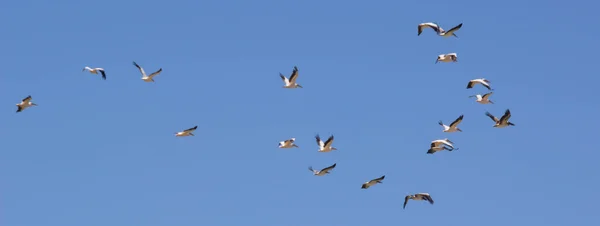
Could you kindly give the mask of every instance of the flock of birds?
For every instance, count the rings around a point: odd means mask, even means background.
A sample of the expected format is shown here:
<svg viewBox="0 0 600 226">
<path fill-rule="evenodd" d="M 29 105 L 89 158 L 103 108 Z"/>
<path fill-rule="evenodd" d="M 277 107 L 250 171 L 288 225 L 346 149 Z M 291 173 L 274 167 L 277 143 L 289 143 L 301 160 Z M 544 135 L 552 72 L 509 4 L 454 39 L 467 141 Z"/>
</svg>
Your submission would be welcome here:
<svg viewBox="0 0 600 226">
<path fill-rule="evenodd" d="M 470 98 L 475 97 L 477 103 L 484 104 L 495 104 L 489 98 L 493 94 L 493 90 L 490 85 L 490 81 L 484 78 L 478 78 L 469 81 L 466 88 L 470 89 L 479 84 L 491 91 L 482 95 L 480 94 L 469 96 Z M 438 36 L 447 37 L 453 36 L 458 37 L 455 33 L 462 27 L 462 23 L 446 31 L 436 23 L 432 22 L 418 24 L 418 36 L 420 36 L 424 29 L 430 28 L 436 32 Z M 449 151 L 458 150 L 448 138 L 432 140 L 427 154 L 433 154 L 439 151 L 445 150 Z M 488 112 L 484 113 L 496 123 L 492 127 L 501 128 L 515 125 L 510 121 L 511 113 L 508 108 L 500 119 Z M 284 83 L 284 89 L 304 88 L 296 82 L 298 78 L 298 68 L 295 66 L 289 78 L 280 73 L 280 76 Z M 329 136 L 327 140 L 323 141 L 318 134 L 314 137 L 319 148 L 317 152 L 330 152 L 338 149 L 332 146 L 334 139 L 333 135 Z M 405 208 L 409 200 L 426 201 L 433 205 L 434 201 L 428 193 L 417 193 L 405 196 L 403 208 Z M 443 127 L 443 132 L 449 133 L 458 132 L 463 132 L 458 126 L 462 121 L 465 115 L 461 115 L 448 126 L 441 121 L 437 122 Z M 134 61 L 133 65 L 138 68 L 142 76 L 143 82 L 155 82 L 153 78 L 162 72 L 162 67 L 148 76 L 143 68 Z M 32 100 L 32 96 L 30 95 L 17 104 L 17 113 L 33 106 L 38 106 Z M 308 168 L 315 176 L 323 176 L 329 174 L 336 167 L 337 163 L 319 170 L 312 169 L 312 166 Z M 457 62 L 457 53 L 443 54 L 438 56 L 435 63 L 442 62 Z M 278 142 L 278 147 L 283 149 L 290 148 L 300 148 L 295 144 L 296 138 L 290 138 L 290 139 Z M 362 184 L 361 189 L 367 189 L 377 184 L 381 183 L 385 179 L 385 175 L 368 181 Z M 82 70 L 95 74 L 100 73 L 102 79 L 106 80 L 106 74 L 104 68 L 92 68 L 87 66 Z M 194 125 L 194 127 L 175 133 L 176 137 L 194 136 L 193 132 L 199 127 Z"/>
</svg>

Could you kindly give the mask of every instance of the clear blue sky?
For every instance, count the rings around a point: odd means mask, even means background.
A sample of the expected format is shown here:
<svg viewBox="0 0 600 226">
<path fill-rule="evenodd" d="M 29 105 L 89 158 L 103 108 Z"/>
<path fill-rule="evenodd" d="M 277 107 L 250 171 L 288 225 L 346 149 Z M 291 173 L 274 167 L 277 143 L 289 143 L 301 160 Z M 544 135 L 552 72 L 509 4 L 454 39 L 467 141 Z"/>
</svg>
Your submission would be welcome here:
<svg viewBox="0 0 600 226">
<path fill-rule="evenodd" d="M 0 101 L 0 226 L 238 226 L 242 225 L 273 226 L 453 225 L 469 226 L 542 225 L 596 225 L 600 220 L 594 203 L 600 200 L 599 152 L 593 142 L 598 136 L 600 105 L 596 92 L 598 81 L 598 30 L 588 23 L 600 20 L 594 1 L 315 1 L 115 1 L 20 1 L 3 2 L 1 10 Z M 483 77 L 492 81 L 495 105 L 480 105 L 467 96 L 488 91 L 480 86 L 466 90 L 468 80 Z M 436 21 L 445 29 L 464 22 L 457 38 L 441 38 L 429 29 L 417 37 L 417 23 Z M 460 150 L 426 155 L 430 140 L 450 138 Z M 499 117 L 508 107 L 516 127 L 497 129 L 484 114 L 487 110 Z M 289 75 L 295 65 L 300 69 L 298 81 L 305 89 L 283 89 L 278 73 Z M 314 136 L 318 133 L 324 138 L 334 133 L 336 152 L 318 154 Z M 402 210 L 403 196 L 420 192 L 430 192 L 436 204 L 412 201 Z M 444 134 L 437 121 L 449 123 L 463 113 L 462 133 Z M 136 61 L 148 72 L 163 68 L 155 83 L 145 83 L 131 61 Z M 28 95 L 39 105 L 17 114 L 15 104 Z M 434 63 L 437 54 L 458 52 L 459 63 Z M 331 175 L 314 177 L 306 167 L 320 168 L 338 163 Z M 300 149 L 277 149 L 277 142 L 295 136 Z M 367 190 L 359 189 L 362 182 L 386 174 L 384 182 Z M 176 138 L 172 133 L 197 125 L 196 137 Z M 81 70 L 84 66 L 105 68 L 108 80 Z"/>
</svg>

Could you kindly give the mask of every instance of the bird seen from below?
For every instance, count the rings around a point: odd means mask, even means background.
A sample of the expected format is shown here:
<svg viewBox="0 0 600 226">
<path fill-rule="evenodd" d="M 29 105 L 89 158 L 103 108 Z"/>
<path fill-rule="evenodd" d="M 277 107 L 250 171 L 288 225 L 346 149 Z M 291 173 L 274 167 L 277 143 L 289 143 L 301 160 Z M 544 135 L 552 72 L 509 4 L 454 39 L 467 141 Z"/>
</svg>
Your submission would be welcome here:
<svg viewBox="0 0 600 226">
<path fill-rule="evenodd" d="M 98 74 L 98 72 L 100 72 L 103 80 L 106 80 L 106 76 L 105 72 L 103 68 L 91 68 L 88 66 L 87 66 L 82 70 L 84 71 L 88 70 L 90 73 L 94 74 Z"/>
<path fill-rule="evenodd" d="M 430 195 L 427 193 L 416 193 L 418 194 L 409 195 L 405 196 L 405 200 L 403 206 L 403 208 L 404 210 L 407 204 L 410 199 L 419 201 L 423 200 L 427 201 L 431 204 L 434 204 L 434 202 Z"/>
<path fill-rule="evenodd" d="M 154 77 L 162 72 L 162 68 L 161 68 L 155 72 L 147 76 L 143 68 L 141 67 L 134 61 L 133 64 L 135 66 L 138 68 L 142 75 L 142 77 L 141 79 L 146 82 L 155 82 L 153 78 Z"/>
<path fill-rule="evenodd" d="M 453 36 L 458 38 L 458 36 L 454 33 L 459 30 L 462 26 L 463 25 L 462 23 L 454 27 L 447 31 L 446 31 L 440 26 L 436 23 L 432 22 L 425 22 L 427 23 L 422 23 L 418 25 L 418 36 L 421 34 L 424 28 L 430 28 L 434 30 L 439 36 L 446 37 Z"/>
<path fill-rule="evenodd" d="M 513 123 L 508 121 L 510 119 L 511 115 L 511 113 L 509 109 L 507 109 L 502 117 L 499 119 L 492 115 L 491 113 L 487 112 L 485 114 L 492 119 L 495 123 L 496 124 L 492 127 L 501 128 L 509 126 L 515 126 Z"/>
<path fill-rule="evenodd" d="M 476 79 L 470 80 L 467 86 L 467 89 L 469 89 L 473 88 L 476 84 L 480 84 L 487 88 L 489 91 L 493 90 L 490 85 L 491 82 L 488 80 L 484 78 L 478 78 L 480 79 Z"/>
<path fill-rule="evenodd" d="M 33 104 L 31 95 L 29 95 L 20 102 L 21 103 L 16 104 L 16 105 L 18 108 L 16 112 L 20 112 L 32 106 L 36 106 L 38 105 L 34 103 Z"/>
<path fill-rule="evenodd" d="M 313 172 L 313 175 L 318 176 L 323 176 L 330 173 L 331 170 L 335 168 L 337 163 L 334 163 L 334 164 L 328 167 L 324 168 L 320 170 L 314 170 L 310 165 L 308 169 L 312 172 Z"/>
<path fill-rule="evenodd" d="M 368 189 L 370 187 L 376 185 L 374 184 L 382 183 L 382 181 L 385 177 L 385 175 L 382 176 L 378 178 L 374 179 L 373 179 L 362 184 L 361 189 Z"/>
<path fill-rule="evenodd" d="M 293 142 L 295 142 L 295 138 L 290 138 L 290 139 L 282 141 L 279 142 L 278 145 L 279 148 L 294 148 L 292 147 L 298 148 L 298 146 Z"/>
<path fill-rule="evenodd" d="M 192 136 L 196 136 L 191 132 L 194 132 L 197 128 L 199 126 L 195 126 L 195 127 L 190 128 L 183 131 L 182 131 L 175 133 L 175 136 L 179 137 Z"/>
<path fill-rule="evenodd" d="M 318 134 L 315 136 L 317 144 L 319 145 L 319 148 L 318 152 L 329 152 L 335 150 L 338 148 L 332 147 L 332 143 L 334 140 L 334 136 L 332 135 L 324 142 L 323 142 Z"/>
<path fill-rule="evenodd" d="M 494 93 L 492 92 L 490 92 L 483 95 L 483 96 L 480 94 L 469 96 L 469 98 L 476 97 L 476 102 L 480 103 L 481 104 L 494 104 L 494 102 L 490 100 L 489 101 L 489 97 Z"/>
<path fill-rule="evenodd" d="M 463 131 L 459 128 L 458 129 L 458 124 L 460 124 L 462 122 L 464 115 L 460 115 L 457 119 L 448 126 L 444 124 L 443 124 L 441 120 L 437 123 L 444 128 L 443 131 L 444 132 L 449 132 L 447 133 L 456 132 L 458 131 L 461 132 Z"/>
<path fill-rule="evenodd" d="M 455 53 L 447 53 L 449 54 L 444 54 L 438 55 L 438 56 L 435 63 L 437 64 L 439 62 L 457 62 L 457 54 Z"/>
<path fill-rule="evenodd" d="M 282 74 L 280 72 L 279 74 L 284 83 L 283 89 L 284 88 L 303 88 L 302 86 L 296 83 L 296 80 L 298 76 L 298 69 L 295 65 L 292 73 L 289 78 L 289 79 Z"/>
</svg>

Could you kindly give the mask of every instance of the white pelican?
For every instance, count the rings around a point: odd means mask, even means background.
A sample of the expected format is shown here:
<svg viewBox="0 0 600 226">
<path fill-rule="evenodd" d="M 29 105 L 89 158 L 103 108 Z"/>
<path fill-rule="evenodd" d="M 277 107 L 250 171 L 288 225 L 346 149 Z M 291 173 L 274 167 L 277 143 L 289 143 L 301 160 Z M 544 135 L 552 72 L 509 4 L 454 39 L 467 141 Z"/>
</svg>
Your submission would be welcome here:
<svg viewBox="0 0 600 226">
<path fill-rule="evenodd" d="M 298 146 L 293 142 L 295 142 L 295 138 L 290 138 L 290 139 L 282 141 L 280 141 L 278 145 L 280 145 L 277 147 L 282 148 L 291 148 L 295 147 L 298 148 Z"/>
<path fill-rule="evenodd" d="M 91 68 L 88 66 L 86 66 L 83 70 L 83 71 L 87 70 L 91 73 L 94 74 L 98 74 L 98 72 L 100 72 L 102 76 L 103 79 L 106 80 L 106 77 L 105 72 L 103 68 Z"/>
<path fill-rule="evenodd" d="M 374 179 L 373 179 L 362 184 L 361 189 L 367 189 L 372 186 L 379 183 L 382 183 L 382 181 L 385 177 L 385 175 L 382 176 L 378 178 Z"/>
<path fill-rule="evenodd" d="M 478 99 L 475 101 L 481 104 L 487 104 L 489 103 L 494 104 L 494 102 L 490 100 L 489 101 L 489 97 L 494 93 L 492 92 L 490 92 L 483 95 L 483 96 L 479 94 L 475 95 L 469 96 L 470 98 L 475 97 Z"/>
<path fill-rule="evenodd" d="M 478 78 L 480 79 L 476 79 L 470 80 L 467 86 L 467 89 L 473 88 L 474 85 L 479 84 L 483 85 L 485 87 L 489 90 L 493 90 L 490 86 L 490 81 L 484 78 Z"/>
<path fill-rule="evenodd" d="M 404 202 L 403 209 L 405 208 L 407 204 L 409 199 L 416 200 L 423 200 L 427 201 L 431 204 L 434 204 L 434 202 L 430 195 L 427 193 L 416 193 L 418 194 L 410 195 L 405 196 L 405 200 Z"/>
<path fill-rule="evenodd" d="M 15 105 L 18 107 L 18 108 L 16 112 L 20 112 L 29 107 L 33 106 L 37 106 L 37 104 L 36 104 L 31 101 L 32 99 L 31 95 L 30 95 L 25 98 L 18 104 Z"/>
<path fill-rule="evenodd" d="M 501 128 L 509 126 L 515 126 L 514 124 L 508 121 L 510 119 L 511 115 L 511 113 L 509 109 L 507 109 L 502 117 L 499 119 L 492 115 L 491 113 L 487 112 L 485 114 L 492 119 L 495 123 L 495 124 L 493 127 Z"/>
<path fill-rule="evenodd" d="M 283 74 L 279 73 L 279 74 L 281 78 L 284 82 L 286 84 L 282 87 L 285 88 L 303 88 L 302 86 L 296 83 L 296 80 L 298 76 L 298 70 L 296 66 L 295 65 L 292 73 L 289 79 L 284 76 Z"/>
<path fill-rule="evenodd" d="M 336 163 L 334 163 L 334 164 L 328 167 L 322 169 L 318 171 L 313 169 L 311 165 L 308 169 L 312 172 L 313 172 L 313 175 L 318 176 L 323 176 L 330 173 L 329 171 L 336 167 Z"/>
<path fill-rule="evenodd" d="M 431 147 L 433 147 L 444 146 L 444 145 L 448 146 L 452 148 L 454 148 L 453 144 L 454 143 L 447 138 L 444 139 L 434 140 L 431 142 Z"/>
<path fill-rule="evenodd" d="M 444 54 L 438 55 L 438 56 L 435 63 L 437 64 L 439 61 L 444 62 L 457 62 L 457 54 L 455 53 L 447 53 L 449 54 Z"/>
<path fill-rule="evenodd" d="M 457 127 L 459 123 L 463 120 L 464 115 L 460 115 L 457 119 L 448 126 L 442 123 L 441 119 L 438 123 L 440 125 L 444 128 L 443 131 L 444 132 L 454 132 L 458 131 L 462 132 L 462 130 L 461 129 Z"/>
<path fill-rule="evenodd" d="M 175 136 L 179 137 L 190 136 L 196 136 L 191 132 L 194 132 L 196 130 L 198 126 L 197 126 L 190 128 L 180 132 L 175 133 Z"/>
<path fill-rule="evenodd" d="M 161 68 L 157 71 L 153 73 L 148 76 L 146 74 L 143 68 L 141 67 L 134 61 L 133 63 L 140 71 L 142 75 L 142 77 L 141 79 L 146 82 L 154 82 L 153 77 L 161 73 L 162 72 L 162 68 Z"/>
<path fill-rule="evenodd" d="M 429 150 L 428 148 L 427 154 L 433 154 L 439 151 L 446 150 L 451 151 L 455 150 L 455 148 L 449 148 L 446 146 L 435 146 L 432 144 L 430 148 Z M 459 149 L 457 148 L 456 148 L 457 151 Z"/>
<path fill-rule="evenodd" d="M 319 152 L 329 152 L 335 150 L 337 150 L 337 148 L 331 146 L 334 139 L 334 136 L 332 135 L 324 142 L 323 142 L 318 134 L 315 136 L 317 143 L 319 146 Z"/>
<path fill-rule="evenodd" d="M 446 31 L 437 24 L 432 22 L 428 22 L 426 23 L 422 23 L 418 25 L 418 36 L 421 34 L 424 28 L 431 28 L 440 36 L 447 37 L 451 36 L 458 37 L 453 33 L 457 31 L 462 27 L 462 23 L 452 28 L 448 31 Z"/>
</svg>

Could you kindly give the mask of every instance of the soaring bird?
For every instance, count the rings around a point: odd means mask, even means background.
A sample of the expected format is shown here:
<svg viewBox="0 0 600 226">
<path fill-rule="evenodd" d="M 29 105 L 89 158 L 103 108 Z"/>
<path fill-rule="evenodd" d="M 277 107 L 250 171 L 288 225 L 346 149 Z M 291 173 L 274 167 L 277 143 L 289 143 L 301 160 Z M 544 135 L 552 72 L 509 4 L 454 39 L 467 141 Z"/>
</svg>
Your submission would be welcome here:
<svg viewBox="0 0 600 226">
<path fill-rule="evenodd" d="M 457 31 L 462 27 L 462 23 L 454 27 L 447 31 L 446 31 L 436 23 L 430 22 L 426 22 L 428 23 L 422 23 L 418 25 L 418 36 L 421 34 L 424 28 L 432 28 L 439 36 L 448 37 L 450 36 L 459 37 L 453 33 Z"/>
<path fill-rule="evenodd" d="M 91 73 L 94 74 L 98 74 L 98 72 L 100 72 L 102 76 L 103 79 L 106 80 L 106 76 L 105 72 L 103 68 L 91 68 L 88 66 L 86 66 L 83 70 L 83 71 L 87 70 Z"/>
<path fill-rule="evenodd" d="M 483 95 L 483 96 L 479 94 L 475 95 L 469 96 L 469 98 L 476 97 L 476 102 L 480 103 L 481 104 L 490 104 L 488 103 L 494 104 L 494 102 L 490 100 L 489 101 L 489 97 L 494 93 L 492 92 L 490 92 Z"/>
<path fill-rule="evenodd" d="M 453 143 L 453 142 L 446 138 L 444 139 L 436 140 L 432 141 L 430 145 L 430 149 L 427 152 L 427 154 L 433 154 L 436 152 L 444 150 L 452 151 L 454 150 L 458 150 L 458 148 L 454 148 Z"/>
<path fill-rule="evenodd" d="M 405 200 L 404 202 L 403 209 L 405 208 L 407 204 L 409 199 L 415 200 L 419 200 L 419 201 L 423 200 L 427 201 L 431 204 L 434 204 L 434 202 L 430 195 L 427 193 L 416 193 L 418 194 L 410 195 L 405 196 Z"/>
<path fill-rule="evenodd" d="M 479 84 L 483 85 L 485 87 L 489 90 L 493 90 L 490 85 L 491 82 L 488 80 L 484 78 L 478 78 L 480 79 L 476 79 L 470 80 L 467 86 L 467 89 L 470 89 L 474 87 L 474 85 Z"/>
<path fill-rule="evenodd" d="M 511 115 L 511 113 L 509 109 L 507 109 L 502 117 L 499 119 L 492 115 L 491 113 L 487 112 L 485 114 L 492 119 L 495 123 L 495 124 L 493 127 L 501 128 L 509 126 L 515 126 L 514 124 L 508 121 L 510 119 Z"/>
<path fill-rule="evenodd" d="M 442 62 L 457 62 L 457 54 L 455 53 L 447 53 L 449 54 L 444 54 L 438 55 L 438 56 L 435 63 Z"/>
<path fill-rule="evenodd" d="M 379 183 L 382 183 L 382 181 L 385 177 L 385 175 L 382 176 L 378 178 L 374 179 L 373 179 L 362 184 L 361 189 L 367 189 L 372 186 Z"/>
<path fill-rule="evenodd" d="M 444 128 L 443 131 L 444 132 L 454 132 L 458 131 L 462 132 L 462 130 L 461 129 L 457 127 L 459 123 L 463 120 L 464 115 L 460 115 L 457 119 L 448 126 L 442 123 L 441 119 L 438 123 L 440 125 Z"/>
<path fill-rule="evenodd" d="M 157 71 L 153 73 L 148 76 L 146 74 L 143 68 L 141 67 L 134 61 L 133 63 L 140 71 L 142 75 L 142 77 L 141 79 L 146 82 L 156 82 L 153 79 L 153 77 L 161 73 L 162 72 L 162 68 L 161 68 Z"/>
<path fill-rule="evenodd" d="M 191 132 L 194 132 L 197 128 L 199 126 L 195 126 L 195 127 L 190 128 L 183 131 L 182 131 L 175 133 L 175 136 L 179 137 L 190 136 L 196 136 Z"/>
<path fill-rule="evenodd" d="M 34 103 L 33 104 L 31 95 L 29 95 L 20 102 L 21 103 L 16 104 L 16 105 L 18 108 L 16 112 L 20 112 L 29 107 L 33 106 L 37 106 L 38 105 Z"/>
<path fill-rule="evenodd" d="M 316 140 L 316 141 L 319 146 L 319 152 L 329 152 L 335 150 L 337 150 L 337 148 L 331 146 L 334 139 L 334 136 L 332 135 L 324 142 L 323 142 L 318 134 L 315 136 Z"/>
<path fill-rule="evenodd" d="M 328 167 L 324 168 L 320 170 L 314 170 L 311 165 L 308 169 L 312 172 L 313 172 L 313 175 L 318 176 L 323 176 L 330 173 L 329 171 L 330 171 L 336 167 L 336 163 L 334 163 L 334 164 Z"/>
<path fill-rule="evenodd" d="M 298 70 L 296 66 L 295 65 L 292 73 L 289 79 L 284 76 L 283 74 L 279 73 L 279 74 L 285 85 L 284 84 L 283 88 L 303 88 L 302 86 L 296 83 L 296 80 L 298 76 Z"/>
<path fill-rule="evenodd" d="M 290 138 L 290 139 L 282 141 L 279 142 L 278 147 L 281 148 L 291 148 L 295 147 L 298 148 L 298 146 L 293 142 L 295 142 L 295 138 Z"/>
</svg>

